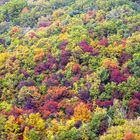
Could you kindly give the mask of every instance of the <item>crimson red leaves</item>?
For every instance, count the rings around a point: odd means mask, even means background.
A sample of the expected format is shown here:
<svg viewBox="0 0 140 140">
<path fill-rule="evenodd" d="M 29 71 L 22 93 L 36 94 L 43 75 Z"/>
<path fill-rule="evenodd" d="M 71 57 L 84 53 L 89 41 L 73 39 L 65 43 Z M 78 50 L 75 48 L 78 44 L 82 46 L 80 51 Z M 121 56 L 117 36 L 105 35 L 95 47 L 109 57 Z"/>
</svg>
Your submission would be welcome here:
<svg viewBox="0 0 140 140">
<path fill-rule="evenodd" d="M 122 82 L 127 80 L 124 76 L 120 71 L 118 68 L 112 68 L 110 71 L 111 75 L 110 73 L 110 81 L 112 81 L 118 84 L 122 83 Z"/>
</svg>

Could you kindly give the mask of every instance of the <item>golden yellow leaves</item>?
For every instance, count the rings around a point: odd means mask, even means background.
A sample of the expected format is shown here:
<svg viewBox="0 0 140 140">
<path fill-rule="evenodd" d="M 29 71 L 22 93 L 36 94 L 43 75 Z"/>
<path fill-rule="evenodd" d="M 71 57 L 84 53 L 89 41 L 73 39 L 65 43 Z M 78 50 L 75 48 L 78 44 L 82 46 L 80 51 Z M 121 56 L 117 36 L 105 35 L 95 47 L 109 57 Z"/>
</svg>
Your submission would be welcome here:
<svg viewBox="0 0 140 140">
<path fill-rule="evenodd" d="M 36 48 L 35 51 L 35 56 L 34 57 L 35 61 L 38 61 L 43 59 L 44 55 L 45 55 L 43 50 L 39 48 Z"/>
<path fill-rule="evenodd" d="M 59 40 L 61 41 L 68 40 L 68 33 L 66 32 L 64 33 L 62 35 L 62 32 L 59 36 Z"/>
<path fill-rule="evenodd" d="M 1 66 L 6 60 L 10 55 L 8 52 L 3 52 L 5 53 L 1 53 L 0 56 L 0 68 Z"/>
<path fill-rule="evenodd" d="M 118 65 L 117 61 L 110 58 L 106 58 L 102 61 L 102 65 L 106 68 L 117 68 L 118 66 Z"/>
<path fill-rule="evenodd" d="M 31 113 L 33 114 L 30 114 L 29 118 L 26 119 L 26 123 L 31 126 L 32 126 L 38 130 L 44 130 L 45 128 L 45 122 L 41 117 L 39 113 L 35 114 Z"/>
<path fill-rule="evenodd" d="M 91 111 L 89 110 L 87 105 L 81 102 L 82 103 L 80 103 L 75 107 L 74 112 L 74 118 L 76 121 L 80 120 L 84 122 L 86 122 L 90 121 L 92 116 L 91 115 Z"/>
</svg>

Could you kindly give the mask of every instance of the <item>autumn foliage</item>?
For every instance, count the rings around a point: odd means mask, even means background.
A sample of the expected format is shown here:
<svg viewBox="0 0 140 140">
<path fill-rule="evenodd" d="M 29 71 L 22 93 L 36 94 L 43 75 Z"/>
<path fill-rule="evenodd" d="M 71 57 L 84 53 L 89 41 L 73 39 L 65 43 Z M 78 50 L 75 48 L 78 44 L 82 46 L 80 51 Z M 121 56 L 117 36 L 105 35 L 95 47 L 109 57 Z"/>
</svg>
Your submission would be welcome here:
<svg viewBox="0 0 140 140">
<path fill-rule="evenodd" d="M 0 3 L 0 140 L 140 140 L 140 46 L 140 4 L 139 0 L 1 0 Z"/>
</svg>

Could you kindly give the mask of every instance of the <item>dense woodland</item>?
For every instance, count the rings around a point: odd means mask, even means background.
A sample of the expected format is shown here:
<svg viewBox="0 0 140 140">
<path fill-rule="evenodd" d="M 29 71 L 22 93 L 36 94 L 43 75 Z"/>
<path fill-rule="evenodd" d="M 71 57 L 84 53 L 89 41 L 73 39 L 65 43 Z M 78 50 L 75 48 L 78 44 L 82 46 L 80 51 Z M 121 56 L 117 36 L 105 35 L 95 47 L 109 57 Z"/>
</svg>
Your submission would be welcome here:
<svg viewBox="0 0 140 140">
<path fill-rule="evenodd" d="M 0 3 L 0 140 L 140 140 L 140 0 L 1 0 Z"/>
</svg>

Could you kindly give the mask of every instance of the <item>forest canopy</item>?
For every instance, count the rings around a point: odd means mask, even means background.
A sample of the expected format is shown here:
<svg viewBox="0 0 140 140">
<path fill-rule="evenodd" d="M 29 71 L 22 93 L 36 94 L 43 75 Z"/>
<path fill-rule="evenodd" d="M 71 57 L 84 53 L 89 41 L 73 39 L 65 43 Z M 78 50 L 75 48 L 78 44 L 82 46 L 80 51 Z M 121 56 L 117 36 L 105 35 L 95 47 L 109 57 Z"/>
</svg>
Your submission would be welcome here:
<svg viewBox="0 0 140 140">
<path fill-rule="evenodd" d="M 0 3 L 0 139 L 3 140 L 140 140 L 140 0 L 1 0 Z"/>
</svg>

